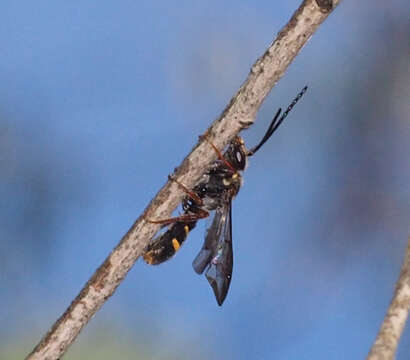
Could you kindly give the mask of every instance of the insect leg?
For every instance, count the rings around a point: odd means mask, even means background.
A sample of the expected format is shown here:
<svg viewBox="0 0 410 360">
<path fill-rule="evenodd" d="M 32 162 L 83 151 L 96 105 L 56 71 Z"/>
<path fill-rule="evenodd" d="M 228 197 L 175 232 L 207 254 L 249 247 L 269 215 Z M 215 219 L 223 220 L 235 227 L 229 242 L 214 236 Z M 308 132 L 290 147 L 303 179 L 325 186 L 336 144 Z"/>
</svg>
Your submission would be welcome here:
<svg viewBox="0 0 410 360">
<path fill-rule="evenodd" d="M 169 174 L 169 180 L 176 182 L 187 194 L 195 203 L 195 211 L 191 213 L 186 213 L 182 215 L 176 217 L 164 219 L 156 220 L 146 219 L 147 222 L 153 223 L 167 225 L 178 222 L 190 222 L 205 218 L 209 216 L 209 212 L 200 208 L 203 203 L 202 199 L 194 192 L 190 190 L 183 184 L 174 178 L 175 177 Z"/>
<path fill-rule="evenodd" d="M 200 135 L 200 139 L 203 139 L 209 143 L 215 151 L 219 159 L 234 173 L 236 173 L 236 171 L 234 167 L 232 165 L 224 156 L 220 150 L 208 139 L 208 135 L 206 134 L 201 136 Z"/>
<path fill-rule="evenodd" d="M 209 212 L 203 209 L 200 208 L 199 207 L 195 213 L 187 213 L 176 217 L 158 220 L 156 220 L 146 219 L 147 222 L 157 224 L 168 225 L 174 223 L 182 222 L 184 223 L 195 222 L 201 219 L 205 218 L 209 216 Z"/>
<path fill-rule="evenodd" d="M 177 180 L 173 175 L 170 175 L 168 176 L 169 180 L 170 180 L 178 184 L 184 191 L 189 197 L 197 203 L 197 205 L 201 206 L 203 202 L 201 198 L 194 192 L 190 190 L 182 183 Z"/>
</svg>

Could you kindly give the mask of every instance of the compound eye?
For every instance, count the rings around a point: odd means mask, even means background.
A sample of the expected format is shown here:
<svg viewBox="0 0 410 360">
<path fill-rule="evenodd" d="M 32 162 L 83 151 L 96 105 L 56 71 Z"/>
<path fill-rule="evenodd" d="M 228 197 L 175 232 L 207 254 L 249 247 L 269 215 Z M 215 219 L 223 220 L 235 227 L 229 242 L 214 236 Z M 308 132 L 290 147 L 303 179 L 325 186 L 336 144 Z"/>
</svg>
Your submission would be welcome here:
<svg viewBox="0 0 410 360">
<path fill-rule="evenodd" d="M 243 159 L 241 152 L 237 151 L 236 154 L 236 158 L 239 164 L 242 163 L 242 159 Z"/>
</svg>

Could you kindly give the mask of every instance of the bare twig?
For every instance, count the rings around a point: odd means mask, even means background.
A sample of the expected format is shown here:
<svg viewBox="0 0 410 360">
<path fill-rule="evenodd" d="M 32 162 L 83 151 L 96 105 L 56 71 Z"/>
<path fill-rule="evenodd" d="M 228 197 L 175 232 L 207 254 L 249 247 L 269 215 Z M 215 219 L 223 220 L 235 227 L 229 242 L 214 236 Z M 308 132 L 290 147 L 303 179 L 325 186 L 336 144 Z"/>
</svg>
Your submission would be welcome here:
<svg viewBox="0 0 410 360">
<path fill-rule="evenodd" d="M 140 255 L 159 227 L 159 225 L 147 222 L 144 218 L 167 218 L 181 201 L 184 193 L 175 182 L 167 182 L 116 247 L 87 283 L 65 312 L 26 359 L 56 359 L 60 358 L 94 314 L 113 293 Z M 208 137 L 217 147 L 222 148 L 241 130 L 253 123 L 257 112 L 262 102 L 306 42 L 341 0 L 305 0 L 294 14 L 287 25 L 281 30 L 273 43 L 252 67 L 250 74 L 220 116 L 208 130 Z M 215 160 L 215 152 L 210 149 L 207 142 L 200 141 L 175 171 L 175 178 L 190 188 L 194 186 L 211 162 Z"/>
<path fill-rule="evenodd" d="M 368 355 L 367 360 L 389 360 L 394 359 L 398 344 L 407 319 L 410 305 L 410 238 L 409 238 L 405 257 L 395 291 L 394 295 L 376 339 Z"/>
</svg>

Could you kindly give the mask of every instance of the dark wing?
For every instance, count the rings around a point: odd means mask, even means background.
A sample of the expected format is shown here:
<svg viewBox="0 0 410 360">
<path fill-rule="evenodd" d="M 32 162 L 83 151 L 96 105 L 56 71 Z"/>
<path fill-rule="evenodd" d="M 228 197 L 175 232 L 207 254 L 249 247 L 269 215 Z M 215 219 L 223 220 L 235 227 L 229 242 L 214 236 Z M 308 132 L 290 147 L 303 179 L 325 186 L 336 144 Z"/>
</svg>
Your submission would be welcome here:
<svg viewBox="0 0 410 360">
<path fill-rule="evenodd" d="M 211 216 L 210 221 L 210 225 L 207 230 L 204 243 L 200 251 L 194 260 L 192 264 L 194 269 L 196 273 L 201 274 L 204 272 L 205 268 L 209 265 L 211 260 L 213 256 L 215 256 L 217 250 L 218 240 L 222 234 L 225 223 L 225 220 L 223 219 L 224 213 L 221 208 L 217 208 Z"/>
<path fill-rule="evenodd" d="M 196 272 L 200 274 L 207 268 L 205 275 L 213 290 L 218 304 L 221 306 L 226 297 L 229 288 L 232 275 L 233 262 L 232 239 L 232 234 L 231 201 L 228 201 L 225 205 L 216 209 L 214 218 L 210 227 L 207 232 L 204 244 L 201 250 L 193 262 L 193 267 Z"/>
</svg>

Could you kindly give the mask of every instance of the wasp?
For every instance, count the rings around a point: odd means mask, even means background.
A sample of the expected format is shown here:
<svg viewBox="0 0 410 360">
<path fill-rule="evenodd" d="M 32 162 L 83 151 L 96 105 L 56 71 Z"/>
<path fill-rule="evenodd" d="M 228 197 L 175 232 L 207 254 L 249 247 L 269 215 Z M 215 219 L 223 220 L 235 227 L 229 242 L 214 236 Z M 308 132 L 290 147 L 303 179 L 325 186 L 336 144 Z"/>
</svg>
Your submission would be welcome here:
<svg viewBox="0 0 410 360">
<path fill-rule="evenodd" d="M 183 212 L 180 216 L 161 220 L 148 220 L 153 223 L 158 223 L 168 227 L 166 231 L 158 236 L 148 245 L 144 251 L 143 259 L 150 265 L 156 265 L 164 262 L 171 258 L 179 249 L 186 239 L 190 231 L 194 228 L 199 220 L 208 217 L 213 210 L 213 215 L 206 233 L 203 245 L 193 262 L 193 268 L 199 275 L 205 271 L 205 275 L 214 292 L 218 305 L 222 305 L 227 295 L 232 277 L 233 261 L 232 238 L 232 201 L 239 191 L 242 184 L 242 177 L 241 172 L 245 170 L 248 158 L 256 153 L 278 128 L 285 118 L 307 90 L 307 86 L 305 86 L 281 115 L 282 109 L 278 109 L 264 136 L 256 146 L 248 150 L 242 138 L 237 136 L 230 142 L 223 153 L 204 136 L 207 141 L 217 154 L 217 159 L 204 174 L 198 184 L 191 190 L 170 176 L 170 179 L 178 183 L 187 194 L 181 203 Z"/>
</svg>

